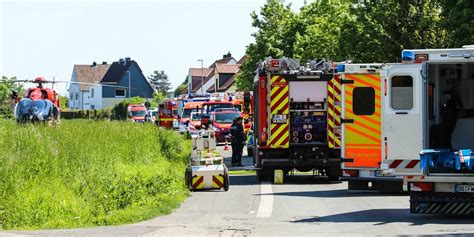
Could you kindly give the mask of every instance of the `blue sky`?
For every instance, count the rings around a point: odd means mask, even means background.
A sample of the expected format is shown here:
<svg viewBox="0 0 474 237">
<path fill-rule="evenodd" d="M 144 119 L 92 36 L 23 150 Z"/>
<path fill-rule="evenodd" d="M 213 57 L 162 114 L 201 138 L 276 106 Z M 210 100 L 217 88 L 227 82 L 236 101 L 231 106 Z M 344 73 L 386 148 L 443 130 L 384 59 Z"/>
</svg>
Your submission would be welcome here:
<svg viewBox="0 0 474 237">
<path fill-rule="evenodd" d="M 251 34 L 255 29 L 251 27 L 250 12 L 259 10 L 266 0 L 208 0 L 204 1 L 180 0 L 153 1 L 149 0 L 135 1 L 86 0 L 78 1 L 16 1 L 0 0 L 0 55 L 0 75 L 16 76 L 20 79 L 31 79 L 39 75 L 51 80 L 53 76 L 58 80 L 70 80 L 73 64 L 86 64 L 105 61 L 110 62 L 126 57 L 130 57 L 138 62 L 146 76 L 158 69 L 163 70 L 167 73 L 174 88 L 183 81 L 189 67 L 201 67 L 197 59 L 203 58 L 205 66 L 209 66 L 213 61 L 229 51 L 237 60 L 244 54 L 246 45 L 253 41 Z M 296 8 L 302 5 L 303 0 L 288 1 Z M 64 94 L 65 86 L 58 88 Z"/>
</svg>

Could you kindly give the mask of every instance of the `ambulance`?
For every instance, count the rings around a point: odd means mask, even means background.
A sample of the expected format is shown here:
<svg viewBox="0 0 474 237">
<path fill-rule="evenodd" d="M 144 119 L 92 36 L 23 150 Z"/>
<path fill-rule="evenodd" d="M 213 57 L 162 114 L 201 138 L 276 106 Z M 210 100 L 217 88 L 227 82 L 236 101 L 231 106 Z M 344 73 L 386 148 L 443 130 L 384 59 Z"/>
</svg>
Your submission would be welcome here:
<svg viewBox="0 0 474 237">
<path fill-rule="evenodd" d="M 366 73 L 360 71 L 360 66 L 348 64 L 341 68 L 342 102 L 342 164 L 343 174 L 349 182 L 349 188 L 378 189 L 392 191 L 404 188 L 411 196 L 411 212 L 416 213 L 443 213 L 449 211 L 456 212 L 456 208 L 439 203 L 449 203 L 457 198 L 460 202 L 453 204 L 459 206 L 461 210 L 468 210 L 472 207 L 474 175 L 466 168 L 462 169 L 470 159 L 469 150 L 474 148 L 474 141 L 471 137 L 474 131 L 474 49 L 471 45 L 456 49 L 424 49 L 402 50 L 402 63 L 384 64 L 380 70 Z M 441 157 L 451 157 L 444 164 Z M 463 165 L 453 166 L 456 162 Z M 444 155 L 434 155 L 440 152 Z"/>
</svg>

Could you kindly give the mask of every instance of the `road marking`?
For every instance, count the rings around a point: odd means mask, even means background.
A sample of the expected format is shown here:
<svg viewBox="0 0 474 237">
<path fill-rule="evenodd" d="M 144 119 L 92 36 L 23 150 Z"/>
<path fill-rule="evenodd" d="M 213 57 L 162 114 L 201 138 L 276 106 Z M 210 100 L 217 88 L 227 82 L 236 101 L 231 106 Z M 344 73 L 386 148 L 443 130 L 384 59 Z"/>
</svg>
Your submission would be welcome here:
<svg viewBox="0 0 474 237">
<path fill-rule="evenodd" d="M 260 193 L 260 202 L 256 217 L 259 218 L 270 218 L 272 214 L 273 208 L 273 197 L 272 184 L 269 182 L 262 182 L 260 185 L 261 190 Z"/>
</svg>

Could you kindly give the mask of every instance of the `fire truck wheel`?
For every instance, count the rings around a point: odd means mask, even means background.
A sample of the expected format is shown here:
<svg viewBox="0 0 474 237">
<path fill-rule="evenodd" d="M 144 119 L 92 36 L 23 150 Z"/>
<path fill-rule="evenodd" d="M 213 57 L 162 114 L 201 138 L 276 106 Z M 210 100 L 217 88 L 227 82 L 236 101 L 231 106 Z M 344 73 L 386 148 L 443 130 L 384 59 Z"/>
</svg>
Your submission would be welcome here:
<svg viewBox="0 0 474 237">
<path fill-rule="evenodd" d="M 229 176 L 227 168 L 225 168 L 224 173 L 224 191 L 228 191 L 229 189 L 230 184 L 229 181 Z"/>
<path fill-rule="evenodd" d="M 253 157 L 253 148 L 247 148 L 247 156 L 249 157 Z"/>
<path fill-rule="evenodd" d="M 325 172 L 328 177 L 329 181 L 339 181 L 340 177 L 342 176 L 342 172 L 340 168 L 336 167 L 328 167 L 330 168 L 326 168 Z"/>
<path fill-rule="evenodd" d="M 185 185 L 187 188 L 191 190 L 191 179 L 192 177 L 191 172 L 189 168 L 186 168 L 185 173 Z"/>
<path fill-rule="evenodd" d="M 270 179 L 270 174 L 269 170 L 265 169 L 262 168 L 262 169 L 256 171 L 257 177 L 259 181 L 269 181 Z"/>
</svg>

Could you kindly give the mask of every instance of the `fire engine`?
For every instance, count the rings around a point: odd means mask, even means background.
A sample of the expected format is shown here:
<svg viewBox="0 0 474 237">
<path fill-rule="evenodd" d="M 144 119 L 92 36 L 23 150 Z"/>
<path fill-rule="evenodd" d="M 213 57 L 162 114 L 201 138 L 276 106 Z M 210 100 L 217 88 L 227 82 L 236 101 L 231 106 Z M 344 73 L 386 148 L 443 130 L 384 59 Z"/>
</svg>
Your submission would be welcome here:
<svg viewBox="0 0 474 237">
<path fill-rule="evenodd" d="M 253 134 L 255 143 L 254 151 L 255 163 L 258 178 L 262 180 L 266 179 L 276 170 L 283 170 L 284 174 L 294 169 L 304 172 L 314 170 L 318 173 L 327 175 L 330 180 L 339 180 L 340 174 L 340 158 L 337 149 L 329 148 L 327 136 L 328 110 L 328 81 L 334 80 L 330 64 L 322 60 L 312 61 L 305 67 L 301 67 L 299 61 L 287 58 L 277 59 L 268 58 L 258 67 L 254 87 L 255 102 L 254 109 L 254 130 Z"/>
<path fill-rule="evenodd" d="M 167 98 L 162 101 L 158 106 L 158 125 L 161 127 L 169 128 L 173 128 L 173 123 L 177 118 L 178 117 L 174 114 L 174 110 L 176 106 L 176 102 L 174 100 Z"/>
</svg>

